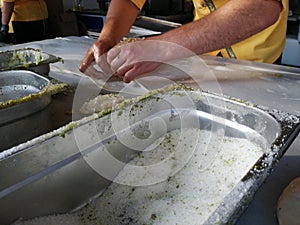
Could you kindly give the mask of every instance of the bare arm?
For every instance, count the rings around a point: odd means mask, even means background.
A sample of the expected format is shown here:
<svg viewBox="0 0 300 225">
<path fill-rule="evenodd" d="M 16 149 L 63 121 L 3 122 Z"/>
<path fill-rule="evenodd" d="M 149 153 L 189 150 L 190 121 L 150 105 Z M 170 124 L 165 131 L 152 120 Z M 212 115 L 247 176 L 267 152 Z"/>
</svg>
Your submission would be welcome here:
<svg viewBox="0 0 300 225">
<path fill-rule="evenodd" d="M 151 38 L 173 42 L 181 45 L 191 50 L 197 54 L 201 54 L 212 51 L 224 48 L 243 40 L 261 31 L 276 22 L 280 14 L 282 7 L 281 3 L 277 0 L 231 0 L 222 7 L 200 20 L 192 22 L 172 31 L 163 34 L 163 35 Z"/>
<path fill-rule="evenodd" d="M 188 56 L 190 56 L 185 54 L 201 54 L 228 47 L 253 35 L 263 30 L 276 22 L 279 17 L 282 7 L 281 2 L 277 0 L 230 0 L 224 5 L 212 13 L 200 20 L 192 22 L 158 36 L 149 37 L 148 40 L 153 40 L 164 41 L 167 43 L 174 43 L 192 51 L 183 51 L 175 45 L 168 45 L 149 42 L 150 47 L 143 43 L 135 42 L 121 48 L 113 48 L 108 53 L 108 61 L 113 71 L 116 71 L 119 75 L 124 76 L 123 81 L 129 82 L 142 74 L 149 72 L 158 67 L 159 63 L 165 61 Z M 143 59 L 148 59 L 157 63 L 143 62 Z M 147 49 L 147 51 L 136 50 L 138 49 Z"/>
<path fill-rule="evenodd" d="M 224 48 L 243 40 L 263 30 L 276 22 L 280 14 L 282 6 L 279 0 L 230 0 L 224 5 L 209 15 L 200 20 L 189 23 L 161 35 L 150 37 L 149 40 L 155 40 L 164 41 L 177 44 L 188 49 L 193 53 L 200 54 Z M 107 20 L 99 38 L 95 44 L 91 47 L 81 66 L 81 71 L 84 71 L 94 58 L 97 64 L 101 65 L 101 60 L 97 60 L 100 56 L 111 48 L 107 55 L 107 60 L 111 69 L 124 77 L 124 81 L 128 82 L 140 75 L 149 72 L 158 67 L 159 63 L 157 63 L 186 56 L 182 51 L 174 49 L 173 45 L 169 48 L 151 41 L 150 46 L 138 42 L 126 45 L 120 48 L 112 48 L 129 30 L 136 17 L 138 10 L 129 0 L 113 0 L 111 7 L 108 13 Z M 145 58 L 149 62 L 142 62 Z"/>
<path fill-rule="evenodd" d="M 108 10 L 105 23 L 100 35 L 96 42 L 90 47 L 80 66 L 80 69 L 83 73 L 87 68 L 95 59 L 97 63 L 100 63 L 100 56 L 102 55 L 119 42 L 129 31 L 131 27 L 135 20 L 139 10 L 130 0 L 112 0 L 110 4 L 109 10 Z"/>
<path fill-rule="evenodd" d="M 99 39 L 110 39 L 113 43 L 113 45 L 117 44 L 129 31 L 136 18 L 139 11 L 137 7 L 129 0 L 112 0 L 110 4 L 110 6 L 103 29 L 101 32 Z"/>
<path fill-rule="evenodd" d="M 14 8 L 14 2 L 4 2 L 3 0 L 2 5 L 2 9 L 1 7 L 2 15 L 2 24 L 4 25 L 8 25 L 10 21 Z"/>
</svg>

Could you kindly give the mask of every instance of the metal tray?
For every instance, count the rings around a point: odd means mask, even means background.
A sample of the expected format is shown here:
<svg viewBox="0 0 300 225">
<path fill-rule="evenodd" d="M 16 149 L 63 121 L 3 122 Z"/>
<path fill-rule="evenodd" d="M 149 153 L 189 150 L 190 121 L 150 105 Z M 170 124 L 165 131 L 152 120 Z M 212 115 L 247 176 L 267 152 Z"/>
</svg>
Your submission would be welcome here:
<svg viewBox="0 0 300 225">
<path fill-rule="evenodd" d="M 31 71 L 23 70 L 14 70 L 12 71 L 6 71 L 0 72 L 0 126 L 23 117 L 34 113 L 42 109 L 48 105 L 51 101 L 51 95 L 43 96 L 39 98 L 30 98 L 31 94 L 36 94 L 49 85 L 50 81 L 46 78 L 35 73 Z"/>
<path fill-rule="evenodd" d="M 171 89 L 157 90 L 136 99 L 132 99 L 122 103 L 112 112 L 108 111 L 82 118 L 54 131 L 0 153 L 0 172 L 1 176 L 0 191 L 0 207 L 2 211 L 0 222 L 5 225 L 19 218 L 25 219 L 45 215 L 69 212 L 86 204 L 96 196 L 114 195 L 108 189 L 117 183 L 110 183 L 142 150 L 150 146 L 166 132 L 184 128 L 190 129 L 195 128 L 227 138 L 237 138 L 245 140 L 257 145 L 263 150 L 255 159 L 253 163 L 240 177 L 221 200 L 206 217 L 203 221 L 196 221 L 200 224 L 225 224 L 234 223 L 251 200 L 254 194 L 292 142 L 300 130 L 299 118 L 295 116 L 225 97 L 205 92 L 172 87 Z M 123 203 L 127 200 L 127 196 L 121 197 L 115 202 L 111 202 L 114 210 L 109 218 L 106 213 L 112 206 L 95 209 L 92 203 L 93 212 L 98 211 L 108 219 L 114 215 L 121 217 L 129 224 L 139 218 L 131 217 L 129 209 L 134 209 Z M 155 185 L 164 184 L 166 176 L 144 186 L 136 183 L 129 187 L 130 195 L 137 190 L 141 191 L 154 185 L 154 191 L 160 192 L 155 199 L 144 196 L 145 209 L 149 209 L 146 204 L 163 201 L 169 195 L 161 193 L 159 188 L 155 189 Z M 192 180 L 193 184 L 215 179 L 213 177 L 204 177 L 200 180 L 195 180 L 187 174 L 187 180 Z M 159 215 L 149 211 L 150 215 L 148 224 Z M 172 180 L 180 169 L 167 177 L 167 181 Z M 229 179 L 234 171 L 227 171 L 226 175 Z M 189 187 L 190 183 L 178 185 L 178 189 L 183 185 Z M 206 154 L 213 156 L 213 152 L 207 150 Z M 182 211 L 177 211 L 178 214 L 185 213 L 185 207 Z M 188 212 L 186 216 L 191 217 L 196 216 Z M 218 185 L 223 182 L 217 181 L 212 185 Z M 93 214 L 92 219 L 100 219 Z M 160 175 L 163 170 L 153 174 Z M 200 193 L 198 198 L 205 198 Z M 176 201 L 176 194 L 172 199 Z M 185 205 L 189 205 L 188 198 Z"/>
<path fill-rule="evenodd" d="M 62 61 L 62 59 L 53 55 L 44 52 L 39 49 L 27 48 L 23 48 L 21 49 L 16 49 L 12 50 L 0 51 L 0 71 L 4 71 L 18 69 L 29 69 L 34 71 L 35 72 L 44 74 L 48 74 L 50 68 L 49 65 L 51 63 Z"/>
</svg>

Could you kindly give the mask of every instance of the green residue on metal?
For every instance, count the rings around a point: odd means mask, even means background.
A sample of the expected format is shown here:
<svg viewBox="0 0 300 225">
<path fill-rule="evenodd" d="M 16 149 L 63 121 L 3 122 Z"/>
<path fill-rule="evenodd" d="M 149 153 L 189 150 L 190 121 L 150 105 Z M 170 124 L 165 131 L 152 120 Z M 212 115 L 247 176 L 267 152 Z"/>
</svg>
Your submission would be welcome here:
<svg viewBox="0 0 300 225">
<path fill-rule="evenodd" d="M 0 102 L 0 109 L 8 108 L 17 104 L 23 103 L 46 96 L 53 95 L 63 91 L 67 89 L 68 85 L 64 83 L 54 83 L 56 84 L 51 83 L 50 84 L 37 93 L 33 93 L 29 95 L 25 96 L 21 98 L 9 100 L 4 102 Z"/>
</svg>

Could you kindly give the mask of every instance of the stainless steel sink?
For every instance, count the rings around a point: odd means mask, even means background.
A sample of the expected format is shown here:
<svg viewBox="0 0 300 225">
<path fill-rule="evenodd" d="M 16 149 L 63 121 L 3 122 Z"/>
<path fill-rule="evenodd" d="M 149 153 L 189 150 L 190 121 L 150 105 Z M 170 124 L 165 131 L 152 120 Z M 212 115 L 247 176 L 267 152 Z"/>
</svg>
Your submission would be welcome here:
<svg viewBox="0 0 300 225">
<path fill-rule="evenodd" d="M 225 137 L 234 137 L 244 139 L 257 144 L 263 149 L 263 153 L 258 157 L 255 164 L 249 168 L 248 172 L 237 184 L 209 216 L 205 224 L 219 223 L 224 224 L 235 221 L 249 202 L 258 188 L 266 178 L 270 172 L 299 132 L 300 124 L 298 117 L 272 110 L 264 109 L 214 94 L 198 91 L 180 90 L 156 91 L 141 97 L 123 103 L 115 110 L 107 114 L 95 114 L 70 123 L 58 129 L 0 153 L 0 172 L 1 176 L 0 189 L 0 207 L 2 211 L 0 220 L 1 224 L 7 224 L 21 217 L 25 219 L 44 215 L 68 212 L 82 206 L 106 190 L 114 178 L 131 159 L 137 155 L 136 147 L 145 149 L 161 135 L 163 131 L 169 132 L 175 129 L 188 128 L 198 128 L 212 133 L 222 132 Z M 100 166 L 100 171 L 110 171 L 106 175 L 98 171 L 93 165 Z M 112 158 L 117 159 L 120 164 L 111 163 Z"/>
</svg>

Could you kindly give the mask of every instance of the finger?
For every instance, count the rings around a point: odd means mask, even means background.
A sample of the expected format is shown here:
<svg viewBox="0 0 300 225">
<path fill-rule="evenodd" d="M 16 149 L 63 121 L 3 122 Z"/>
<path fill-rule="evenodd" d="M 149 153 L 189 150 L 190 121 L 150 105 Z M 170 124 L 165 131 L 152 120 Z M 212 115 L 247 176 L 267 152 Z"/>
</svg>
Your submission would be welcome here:
<svg viewBox="0 0 300 225">
<path fill-rule="evenodd" d="M 121 50 L 121 48 L 113 47 L 115 48 L 110 49 L 107 53 L 107 60 L 108 64 L 112 64 L 110 63 L 120 54 Z"/>
<path fill-rule="evenodd" d="M 121 67 L 125 67 L 127 66 L 126 63 L 126 57 L 122 56 L 120 51 L 119 55 L 118 55 L 111 61 L 110 66 L 113 71 L 117 71 L 119 74 L 119 70 L 121 70 Z M 123 74 L 122 72 L 121 74 Z"/>
<path fill-rule="evenodd" d="M 96 69 L 95 69 L 94 65 L 91 64 L 86 70 L 84 74 L 92 78 L 98 79 L 102 79 L 106 77 L 106 76 L 103 72 Z"/>
<path fill-rule="evenodd" d="M 129 69 L 127 67 L 127 71 L 121 71 L 119 72 L 123 72 L 124 76 L 123 81 L 127 83 L 133 80 L 137 77 L 142 75 L 146 73 L 148 73 L 156 69 L 160 64 L 159 62 L 144 62 L 142 63 L 137 63 Z"/>
<path fill-rule="evenodd" d="M 125 83 L 129 83 L 130 82 L 140 75 L 139 67 L 132 67 L 131 69 L 127 71 L 124 75 L 123 80 Z"/>
<path fill-rule="evenodd" d="M 109 75 L 113 74 L 113 72 L 109 64 L 108 65 L 106 54 L 105 54 L 101 56 L 101 59 L 98 65 L 99 65 L 99 66 L 102 70 L 103 72 Z"/>
<path fill-rule="evenodd" d="M 102 53 L 105 49 L 101 46 L 94 44 L 92 47 L 93 52 L 96 64 L 100 67 L 103 72 L 107 74 L 112 74 L 112 71 L 109 64 L 107 62 L 107 54 L 102 54 Z"/>
<path fill-rule="evenodd" d="M 99 65 L 99 64 L 101 60 L 101 52 L 99 47 L 95 44 L 93 44 L 91 48 L 92 48 L 93 53 L 95 61 L 98 65 Z"/>
<path fill-rule="evenodd" d="M 94 58 L 93 52 L 91 48 L 90 48 L 87 52 L 82 61 L 81 60 L 81 64 L 79 66 L 79 70 L 84 73 L 86 70 L 92 63 L 95 59 Z"/>
<path fill-rule="evenodd" d="M 123 66 L 118 68 L 116 71 L 116 75 L 120 77 L 123 77 L 126 73 L 132 69 L 133 69 L 134 65 L 132 64 L 130 65 L 123 65 Z"/>
</svg>

